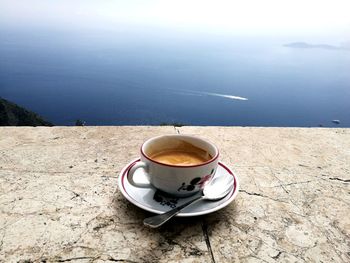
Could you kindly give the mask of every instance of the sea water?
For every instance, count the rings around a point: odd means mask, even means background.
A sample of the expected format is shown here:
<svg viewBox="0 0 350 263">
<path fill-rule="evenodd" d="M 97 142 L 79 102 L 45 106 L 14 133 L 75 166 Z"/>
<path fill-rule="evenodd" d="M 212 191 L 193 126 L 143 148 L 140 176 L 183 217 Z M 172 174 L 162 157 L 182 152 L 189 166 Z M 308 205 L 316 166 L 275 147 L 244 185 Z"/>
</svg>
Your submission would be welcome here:
<svg viewBox="0 0 350 263">
<path fill-rule="evenodd" d="M 154 125 L 163 124 L 210 125 L 273 126 L 303 126 L 350 127 L 350 51 L 345 49 L 297 48 L 285 46 L 287 43 L 306 40 L 295 37 L 250 37 L 198 33 L 135 31 L 99 31 L 39 30 L 1 29 L 0 34 L 0 96 L 37 113 L 57 125 L 73 125 L 77 119 L 85 121 L 87 125 Z M 335 119 L 340 120 L 340 124 L 331 123 Z M 320 44 L 318 40 L 309 39 L 313 43 Z"/>
</svg>

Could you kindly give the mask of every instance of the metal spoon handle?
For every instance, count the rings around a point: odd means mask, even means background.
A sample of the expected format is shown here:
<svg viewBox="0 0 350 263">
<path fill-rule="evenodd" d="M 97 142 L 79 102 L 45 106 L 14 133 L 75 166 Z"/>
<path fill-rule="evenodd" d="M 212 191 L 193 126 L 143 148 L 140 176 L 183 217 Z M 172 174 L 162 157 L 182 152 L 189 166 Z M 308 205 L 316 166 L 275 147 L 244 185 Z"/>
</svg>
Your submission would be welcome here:
<svg viewBox="0 0 350 263">
<path fill-rule="evenodd" d="M 156 228 L 162 225 L 176 215 L 183 209 L 188 206 L 202 199 L 203 197 L 204 196 L 200 196 L 184 204 L 169 211 L 165 213 L 150 217 L 147 218 L 143 220 L 144 225 L 154 228 Z"/>
</svg>

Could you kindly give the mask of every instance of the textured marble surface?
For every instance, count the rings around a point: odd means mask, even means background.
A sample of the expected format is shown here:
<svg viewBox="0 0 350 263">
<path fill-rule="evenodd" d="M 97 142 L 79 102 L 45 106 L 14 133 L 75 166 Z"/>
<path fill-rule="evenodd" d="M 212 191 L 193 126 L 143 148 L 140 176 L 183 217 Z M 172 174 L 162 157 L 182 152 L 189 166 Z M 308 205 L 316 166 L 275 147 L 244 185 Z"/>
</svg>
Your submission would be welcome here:
<svg viewBox="0 0 350 263">
<path fill-rule="evenodd" d="M 0 128 L 0 261 L 5 262 L 350 262 L 350 129 L 249 128 L 231 127 L 64 127 L 42 128 L 7 128 Z M 124 199 L 117 187 L 117 180 L 120 170 L 132 159 L 138 157 L 139 147 L 143 141 L 153 136 L 170 133 L 191 134 L 206 138 L 218 145 L 221 152 L 221 159 L 239 174 L 241 189 L 235 201 L 222 210 L 206 216 L 189 218 L 177 218 L 159 229 L 150 229 L 143 226 L 142 220 L 151 214 L 136 207 Z"/>
</svg>

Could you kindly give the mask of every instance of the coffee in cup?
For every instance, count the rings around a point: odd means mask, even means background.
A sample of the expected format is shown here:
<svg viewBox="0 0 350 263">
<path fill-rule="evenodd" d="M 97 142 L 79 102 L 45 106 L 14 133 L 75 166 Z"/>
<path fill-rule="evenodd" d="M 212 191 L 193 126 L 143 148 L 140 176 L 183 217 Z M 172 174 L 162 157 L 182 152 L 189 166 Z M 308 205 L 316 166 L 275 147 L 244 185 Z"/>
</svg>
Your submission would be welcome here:
<svg viewBox="0 0 350 263">
<path fill-rule="evenodd" d="M 179 165 L 184 166 L 199 165 L 208 161 L 213 157 L 206 151 L 198 147 L 197 147 L 190 143 L 179 139 L 179 142 L 173 150 L 172 148 L 152 153 L 150 156 L 150 159 L 162 163 L 170 165 L 175 165 L 175 166 Z"/>
</svg>

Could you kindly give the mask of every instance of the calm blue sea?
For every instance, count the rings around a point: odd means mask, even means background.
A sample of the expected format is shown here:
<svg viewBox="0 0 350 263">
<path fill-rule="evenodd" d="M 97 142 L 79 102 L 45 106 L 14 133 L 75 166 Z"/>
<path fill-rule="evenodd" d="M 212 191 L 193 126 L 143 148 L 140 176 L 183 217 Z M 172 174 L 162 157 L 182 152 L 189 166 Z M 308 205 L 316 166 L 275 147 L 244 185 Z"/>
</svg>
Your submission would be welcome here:
<svg viewBox="0 0 350 263">
<path fill-rule="evenodd" d="M 39 30 L 35 31 L 23 30 L 0 30 L 0 96 L 36 112 L 57 125 L 73 125 L 77 119 L 85 120 L 87 125 L 130 125 L 171 123 L 175 122 L 190 125 L 292 126 L 304 126 L 350 127 L 350 50 L 333 50 L 318 48 L 292 48 L 283 45 L 291 42 L 302 41 L 305 39 L 264 37 L 241 37 L 177 32 L 127 31 L 81 31 Z M 331 121 L 336 119 L 341 121 L 338 126 Z M 329 44 L 315 40 L 312 44 Z"/>
</svg>

